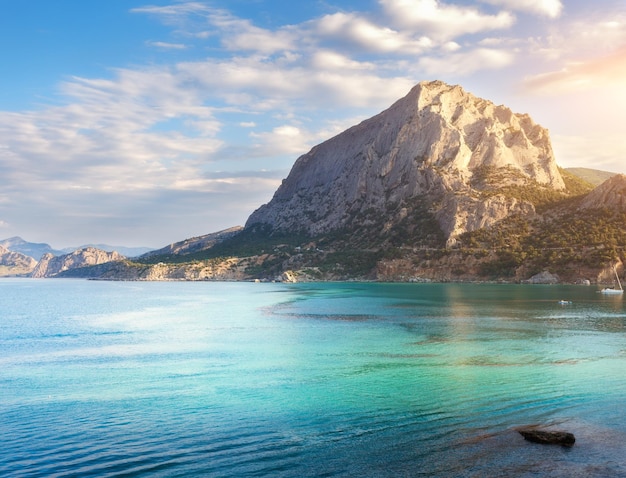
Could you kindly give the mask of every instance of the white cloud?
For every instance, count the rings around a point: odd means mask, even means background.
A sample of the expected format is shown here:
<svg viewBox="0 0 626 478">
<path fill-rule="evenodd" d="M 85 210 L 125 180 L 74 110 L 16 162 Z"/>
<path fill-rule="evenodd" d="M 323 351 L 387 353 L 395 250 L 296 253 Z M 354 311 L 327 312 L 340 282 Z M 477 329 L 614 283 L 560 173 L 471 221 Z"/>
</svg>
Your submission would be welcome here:
<svg viewBox="0 0 626 478">
<path fill-rule="evenodd" d="M 180 50 L 185 49 L 188 47 L 184 44 L 178 43 L 172 43 L 156 41 L 148 41 L 145 43 L 149 46 L 156 48 L 167 50 Z"/>
<path fill-rule="evenodd" d="M 540 59 L 545 59 L 553 65 L 557 62 L 587 61 L 602 56 L 607 56 L 626 46 L 626 14 L 622 11 L 616 11 L 608 12 L 604 10 L 600 12 L 590 12 L 586 15 L 573 17 L 559 22 L 558 27 L 549 29 L 549 34 L 542 37 L 533 37 L 529 39 L 532 49 L 532 53 Z"/>
<path fill-rule="evenodd" d="M 322 70 L 317 68 L 321 57 L 314 55 L 311 64 L 303 62 L 278 68 L 276 64 L 268 61 L 262 57 L 235 58 L 227 61 L 208 60 L 204 62 L 183 63 L 178 66 L 178 71 L 185 77 L 192 78 L 205 89 L 210 90 L 224 96 L 229 103 L 242 107 L 246 106 L 257 111 L 266 111 L 279 108 L 289 112 L 296 107 L 313 108 L 336 106 L 351 107 L 360 107 L 384 105 L 405 94 L 416 83 L 408 78 L 398 77 L 385 78 L 377 71 L 368 71 L 372 68 L 351 62 L 351 69 Z M 338 62 L 347 61 L 340 56 L 334 56 L 333 61 Z M 237 94 L 228 95 L 231 91 Z"/>
<path fill-rule="evenodd" d="M 524 84 L 527 89 L 536 93 L 547 94 L 560 94 L 610 87 L 617 87 L 621 92 L 626 81 L 626 47 L 609 55 L 584 61 L 567 63 L 561 70 L 543 73 L 526 78 Z"/>
<path fill-rule="evenodd" d="M 175 19 L 177 21 L 185 21 L 190 15 L 199 14 L 205 14 L 211 11 L 210 7 L 203 3 L 199 2 L 183 2 L 175 5 L 159 6 L 149 6 L 133 8 L 129 11 L 136 13 L 149 14 L 158 16 L 168 23 Z"/>
<path fill-rule="evenodd" d="M 257 141 L 254 147 L 257 156 L 271 156 L 289 154 L 300 155 L 310 149 L 311 145 L 307 144 L 308 135 L 297 126 L 289 125 L 282 125 L 272 129 L 270 132 L 252 133 L 249 135 Z"/>
<path fill-rule="evenodd" d="M 394 30 L 388 27 L 378 25 L 354 13 L 349 14 L 340 12 L 335 14 L 327 15 L 316 21 L 311 23 L 313 27 L 313 33 L 325 39 L 332 39 L 351 48 L 357 47 L 369 52 L 387 53 L 391 52 L 400 53 L 418 54 L 432 47 L 434 43 L 425 36 L 414 37 L 411 33 Z"/>
<path fill-rule="evenodd" d="M 514 10 L 524 11 L 538 15 L 553 18 L 559 17 L 563 9 L 563 3 L 559 0 L 480 0 L 493 5 L 502 6 Z"/>
<path fill-rule="evenodd" d="M 509 12 L 500 12 L 495 15 L 481 13 L 477 8 L 445 4 L 437 0 L 378 0 L 395 25 L 404 28 L 418 29 L 421 34 L 443 41 L 453 39 L 467 34 L 471 34 L 498 29 L 507 29 L 513 25 L 515 18 Z"/>
<path fill-rule="evenodd" d="M 260 28 L 254 25 L 248 20 L 238 18 L 223 10 L 213 10 L 207 19 L 212 25 L 219 29 L 222 39 L 222 43 L 228 50 L 237 51 L 247 51 L 260 52 L 265 54 L 269 54 L 294 48 L 296 39 L 293 31 L 288 28 L 280 29 L 276 31 L 272 31 Z"/>
<path fill-rule="evenodd" d="M 347 56 L 341 54 L 334 51 L 326 50 L 319 50 L 313 54 L 310 64 L 313 69 L 318 70 L 350 70 L 354 71 L 363 70 L 375 70 L 376 66 L 373 62 L 361 62 L 353 60 Z"/>
<path fill-rule="evenodd" d="M 453 53 L 443 57 L 421 57 L 418 64 L 425 72 L 434 77 L 451 76 L 466 76 L 479 70 L 494 69 L 500 69 L 513 63 L 514 55 L 512 52 L 505 50 L 482 48 L 478 48 L 467 52 Z"/>
</svg>

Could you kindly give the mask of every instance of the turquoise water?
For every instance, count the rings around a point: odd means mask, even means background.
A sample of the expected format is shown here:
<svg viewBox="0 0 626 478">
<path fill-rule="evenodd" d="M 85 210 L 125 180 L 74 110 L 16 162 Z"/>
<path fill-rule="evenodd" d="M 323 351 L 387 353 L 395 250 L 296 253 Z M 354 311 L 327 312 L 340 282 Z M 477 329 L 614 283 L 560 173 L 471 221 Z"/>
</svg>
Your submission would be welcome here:
<svg viewBox="0 0 626 478">
<path fill-rule="evenodd" d="M 0 283 L 0 476 L 21 477 L 231 477 L 254 476 L 289 477 L 354 476 L 391 477 L 439 476 L 444 477 L 535 476 L 626 477 L 626 312 L 623 298 L 599 295 L 593 287 L 447 284 L 276 284 L 184 282 L 158 283 L 4 279 Z M 539 423 L 573 432 L 578 440 L 573 448 L 537 445 L 524 441 L 513 427 Z M 573 301 L 560 306 L 559 299 Z"/>
</svg>

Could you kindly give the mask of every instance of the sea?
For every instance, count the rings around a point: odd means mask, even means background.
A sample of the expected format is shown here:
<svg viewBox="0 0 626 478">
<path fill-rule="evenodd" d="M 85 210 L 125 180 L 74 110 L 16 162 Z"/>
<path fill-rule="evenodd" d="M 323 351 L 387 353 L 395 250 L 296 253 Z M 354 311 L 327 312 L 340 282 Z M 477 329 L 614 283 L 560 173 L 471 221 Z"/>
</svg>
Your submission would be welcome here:
<svg viewBox="0 0 626 478">
<path fill-rule="evenodd" d="M 483 284 L 174 282 L 119 282 L 59 279 L 1 279 L 0 284 L 0 477 L 626 477 L 626 310 L 622 296 L 604 296 L 593 286 Z M 574 433 L 577 442 L 571 447 L 526 442 L 516 428 L 533 425 Z"/>
</svg>

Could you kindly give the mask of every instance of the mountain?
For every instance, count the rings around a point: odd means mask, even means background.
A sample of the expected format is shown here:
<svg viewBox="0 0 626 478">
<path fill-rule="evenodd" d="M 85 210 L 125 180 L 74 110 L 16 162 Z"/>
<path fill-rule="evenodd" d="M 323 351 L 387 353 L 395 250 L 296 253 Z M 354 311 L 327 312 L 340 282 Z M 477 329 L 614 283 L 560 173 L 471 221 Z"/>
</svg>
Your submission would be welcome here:
<svg viewBox="0 0 626 478">
<path fill-rule="evenodd" d="M 61 276 L 66 272 L 115 261 L 120 261 L 125 258 L 116 252 L 107 252 L 92 247 L 88 247 L 68 254 L 58 256 L 48 253 L 43 255 L 32 272 L 30 276 L 34 278 L 55 277 Z"/>
<path fill-rule="evenodd" d="M 117 246 L 113 246 L 106 244 L 85 244 L 80 246 L 63 248 L 61 252 L 63 254 L 71 253 L 76 250 L 84 249 L 90 247 L 101 250 L 109 252 L 113 252 L 114 251 L 126 257 L 138 257 L 151 251 L 152 251 L 152 248 L 146 247 L 135 247 Z"/>
<path fill-rule="evenodd" d="M 135 280 L 290 280 L 475 281 L 536 282 L 546 280 L 599 282 L 611 276 L 613 264 L 623 275 L 626 256 L 626 212 L 623 207 L 626 182 L 623 176 L 612 177 L 597 187 L 570 172 L 557 167 L 547 130 L 528 117 L 441 82 L 422 82 L 386 110 L 315 147 L 298 159 L 270 202 L 252 213 L 243 229 L 234 229 L 186 240 L 132 260 L 121 260 L 65 271 L 63 275 Z"/>
<path fill-rule="evenodd" d="M 18 252 L 31 257 L 38 261 L 44 254 L 49 253 L 56 255 L 60 255 L 64 253 L 63 251 L 51 249 L 51 246 L 45 243 L 36 243 L 28 242 L 18 236 L 5 239 L 0 241 L 0 245 L 11 251 Z"/>
<path fill-rule="evenodd" d="M 17 276 L 26 276 L 32 272 L 38 262 L 31 257 L 21 253 L 9 250 L 0 244 L 0 277 Z"/>
<path fill-rule="evenodd" d="M 532 214 L 534 204 L 497 192 L 500 188 L 531 186 L 553 191 L 565 191 L 565 185 L 554 159 L 548 131 L 535 123 L 528 115 L 521 115 L 465 92 L 461 87 L 435 81 L 420 83 L 388 109 L 317 146 L 298 159 L 270 202 L 256 210 L 247 221 L 246 228 L 262 225 L 274 231 L 299 231 L 312 235 L 344 229 L 354 229 L 363 223 L 385 221 L 384 228 L 391 229 L 402 223 L 417 203 L 433 214 L 449 245 L 457 236 L 465 232 L 489 226 L 513 214 Z"/>
</svg>

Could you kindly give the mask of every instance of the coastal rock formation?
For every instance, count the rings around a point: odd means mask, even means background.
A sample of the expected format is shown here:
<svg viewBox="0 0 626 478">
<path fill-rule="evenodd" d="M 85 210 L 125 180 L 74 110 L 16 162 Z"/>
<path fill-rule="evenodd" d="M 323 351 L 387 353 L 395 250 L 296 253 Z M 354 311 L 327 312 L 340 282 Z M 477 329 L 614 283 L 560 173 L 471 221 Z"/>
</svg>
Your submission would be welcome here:
<svg viewBox="0 0 626 478">
<path fill-rule="evenodd" d="M 589 193 L 581 203 L 579 209 L 593 209 L 606 207 L 622 211 L 626 211 L 626 175 L 622 174 L 617 174 L 606 181 Z"/>
<path fill-rule="evenodd" d="M 459 234 L 492 224 L 503 218 L 519 212 L 533 212 L 533 205 L 527 202 L 487 193 L 506 186 L 540 185 L 553 190 L 563 190 L 565 186 L 554 159 L 548 132 L 526 115 L 513 113 L 510 109 L 479 98 L 464 91 L 461 87 L 435 81 L 420 83 L 388 109 L 317 146 L 298 159 L 270 202 L 256 210 L 248 219 L 246 228 L 262 224 L 269 225 L 274 231 L 300 231 L 313 235 L 353 227 L 365 217 L 384 217 L 388 228 L 398 224 L 412 211 L 402 204 L 421 204 L 434 214 L 449 244 Z"/>
<path fill-rule="evenodd" d="M 44 254 L 30 276 L 36 278 L 53 277 L 65 271 L 102 264 L 109 262 L 122 260 L 124 257 L 115 251 L 111 252 L 104 251 L 91 247 L 87 247 L 66 255 L 56 256 L 50 253 Z"/>
<path fill-rule="evenodd" d="M 524 283 L 533 284 L 556 284 L 560 282 L 558 275 L 553 274 L 548 271 L 543 271 L 533 276 L 527 280 L 523 281 Z"/>
<path fill-rule="evenodd" d="M 0 245 L 0 277 L 15 276 L 20 276 L 29 274 L 35 267 L 37 263 L 36 259 L 18 252 L 11 251 Z"/>
</svg>

